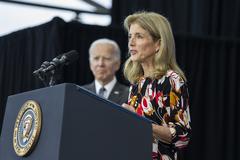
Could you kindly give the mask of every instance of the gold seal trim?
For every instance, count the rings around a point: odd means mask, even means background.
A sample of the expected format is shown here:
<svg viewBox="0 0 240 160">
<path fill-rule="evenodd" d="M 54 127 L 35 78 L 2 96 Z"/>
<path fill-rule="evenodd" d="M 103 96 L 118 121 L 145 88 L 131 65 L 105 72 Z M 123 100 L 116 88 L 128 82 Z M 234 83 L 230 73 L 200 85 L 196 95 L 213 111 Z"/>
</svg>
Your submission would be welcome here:
<svg viewBox="0 0 240 160">
<path fill-rule="evenodd" d="M 13 147 L 15 151 L 18 156 L 25 156 L 29 154 L 33 149 L 37 142 L 40 134 L 42 121 L 42 115 L 41 111 L 40 106 L 36 101 L 32 100 L 27 100 L 22 106 L 17 116 L 15 123 L 13 137 Z"/>
</svg>

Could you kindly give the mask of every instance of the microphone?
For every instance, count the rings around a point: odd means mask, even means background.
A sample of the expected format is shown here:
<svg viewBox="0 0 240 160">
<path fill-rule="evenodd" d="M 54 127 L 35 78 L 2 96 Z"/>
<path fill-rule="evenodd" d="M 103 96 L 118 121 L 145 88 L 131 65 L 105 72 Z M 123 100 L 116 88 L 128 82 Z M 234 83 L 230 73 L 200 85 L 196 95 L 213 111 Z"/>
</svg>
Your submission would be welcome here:
<svg viewBox="0 0 240 160">
<path fill-rule="evenodd" d="M 73 50 L 71 51 L 70 51 L 61 55 L 62 56 L 58 56 L 55 58 L 50 62 L 49 66 L 46 67 L 41 70 L 41 72 L 47 73 L 48 72 L 54 70 L 59 67 L 61 67 L 65 65 L 69 65 L 71 63 L 75 61 L 79 58 L 79 53 L 77 51 Z"/>
<path fill-rule="evenodd" d="M 44 61 L 39 69 L 38 69 L 33 72 L 33 76 L 34 74 L 36 76 L 40 74 L 38 73 L 41 73 L 43 69 L 48 68 L 46 67 L 50 66 L 50 62 L 46 61 Z"/>
</svg>

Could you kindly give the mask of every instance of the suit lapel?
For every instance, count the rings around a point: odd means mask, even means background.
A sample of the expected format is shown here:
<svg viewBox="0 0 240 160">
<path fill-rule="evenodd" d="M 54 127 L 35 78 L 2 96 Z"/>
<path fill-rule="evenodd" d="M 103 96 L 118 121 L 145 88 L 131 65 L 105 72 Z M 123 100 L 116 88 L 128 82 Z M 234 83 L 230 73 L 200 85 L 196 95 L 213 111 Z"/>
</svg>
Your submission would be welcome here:
<svg viewBox="0 0 240 160">
<path fill-rule="evenodd" d="M 95 82 L 91 83 L 89 86 L 89 90 L 93 92 L 93 93 L 97 93 L 96 92 Z"/>
<path fill-rule="evenodd" d="M 121 92 L 120 87 L 118 82 L 117 81 L 111 92 L 108 99 L 112 101 L 118 102 L 118 101 L 121 97 Z"/>
</svg>

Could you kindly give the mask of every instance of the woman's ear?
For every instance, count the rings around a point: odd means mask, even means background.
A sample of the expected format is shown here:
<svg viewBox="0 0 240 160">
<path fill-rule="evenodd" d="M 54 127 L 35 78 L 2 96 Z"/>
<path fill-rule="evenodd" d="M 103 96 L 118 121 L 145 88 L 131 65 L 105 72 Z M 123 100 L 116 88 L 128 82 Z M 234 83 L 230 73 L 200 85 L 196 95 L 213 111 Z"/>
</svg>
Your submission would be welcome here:
<svg viewBox="0 0 240 160">
<path fill-rule="evenodd" d="M 155 42 L 155 46 L 156 48 L 155 53 L 158 53 L 160 48 L 160 40 L 158 40 Z"/>
</svg>

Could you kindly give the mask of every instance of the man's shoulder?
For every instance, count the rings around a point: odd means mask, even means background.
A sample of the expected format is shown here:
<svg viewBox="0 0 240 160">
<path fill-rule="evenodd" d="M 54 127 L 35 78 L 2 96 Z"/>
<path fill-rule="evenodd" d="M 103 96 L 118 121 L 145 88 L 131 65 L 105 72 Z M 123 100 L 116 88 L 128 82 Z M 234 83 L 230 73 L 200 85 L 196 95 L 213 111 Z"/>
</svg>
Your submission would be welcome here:
<svg viewBox="0 0 240 160">
<path fill-rule="evenodd" d="M 115 85 L 115 87 L 120 89 L 123 90 L 127 90 L 128 92 L 129 88 L 129 87 L 124 84 L 121 83 L 117 81 Z"/>
<path fill-rule="evenodd" d="M 90 83 L 80 86 L 86 89 L 91 90 L 95 89 L 95 85 L 93 81 L 92 83 Z"/>
<path fill-rule="evenodd" d="M 123 103 L 126 103 L 128 98 L 129 88 L 129 87 L 119 82 L 116 82 L 116 83 L 112 91 L 111 92 L 110 97 L 109 95 L 109 100 L 110 100 L 120 105 Z"/>
</svg>

